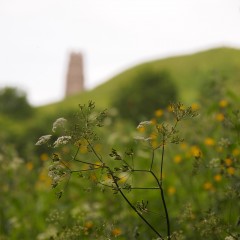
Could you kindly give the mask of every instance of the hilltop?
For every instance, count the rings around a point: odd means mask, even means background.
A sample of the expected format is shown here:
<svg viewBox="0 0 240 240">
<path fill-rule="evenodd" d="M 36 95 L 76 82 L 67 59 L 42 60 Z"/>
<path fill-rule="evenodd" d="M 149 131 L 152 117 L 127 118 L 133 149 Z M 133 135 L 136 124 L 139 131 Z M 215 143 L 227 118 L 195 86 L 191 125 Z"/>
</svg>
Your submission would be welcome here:
<svg viewBox="0 0 240 240">
<path fill-rule="evenodd" d="M 90 99 L 96 102 L 99 107 L 105 108 L 111 106 L 111 100 L 121 86 L 128 84 L 131 80 L 141 68 L 146 67 L 153 69 L 160 68 L 169 71 L 173 78 L 178 89 L 180 98 L 179 100 L 186 104 L 189 104 L 195 101 L 199 95 L 199 89 L 205 82 L 209 80 L 209 77 L 214 75 L 223 77 L 226 79 L 228 88 L 232 91 L 236 93 L 237 89 L 240 89 L 240 50 L 226 47 L 222 47 L 208 50 L 192 54 L 161 59 L 143 63 L 128 69 L 117 75 L 101 85 L 92 90 L 81 93 L 67 98 L 62 101 L 52 104 L 44 106 L 38 108 L 38 111 L 42 113 L 54 113 L 67 108 L 69 111 L 76 108 L 79 103 L 85 103 Z"/>
</svg>

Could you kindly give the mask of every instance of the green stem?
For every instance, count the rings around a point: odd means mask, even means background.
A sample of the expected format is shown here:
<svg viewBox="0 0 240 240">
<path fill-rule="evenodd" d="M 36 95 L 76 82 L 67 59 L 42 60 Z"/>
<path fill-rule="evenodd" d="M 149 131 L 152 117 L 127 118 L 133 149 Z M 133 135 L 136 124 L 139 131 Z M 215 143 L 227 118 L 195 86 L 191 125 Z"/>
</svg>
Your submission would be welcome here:
<svg viewBox="0 0 240 240">
<path fill-rule="evenodd" d="M 166 219 L 167 225 L 167 233 L 168 237 L 166 238 L 170 239 L 170 235 L 171 231 L 170 230 L 170 224 L 168 211 L 164 195 L 164 192 L 162 186 L 162 182 L 159 182 L 158 178 L 157 177 L 154 173 L 153 171 L 150 171 L 153 176 L 155 179 L 159 187 L 161 195 L 161 197 L 164 209 Z"/>
<path fill-rule="evenodd" d="M 114 180 L 114 183 L 116 186 L 118 190 L 124 199 L 128 204 L 137 214 L 148 226 L 152 229 L 161 240 L 165 240 L 164 239 L 156 229 L 143 217 L 135 207 L 133 204 L 132 206 L 132 204 L 125 195 L 120 188 L 116 180 Z M 115 178 L 114 177 L 112 173 L 110 172 L 111 175 L 113 179 Z M 111 171 L 110 168 L 109 171 Z"/>
</svg>

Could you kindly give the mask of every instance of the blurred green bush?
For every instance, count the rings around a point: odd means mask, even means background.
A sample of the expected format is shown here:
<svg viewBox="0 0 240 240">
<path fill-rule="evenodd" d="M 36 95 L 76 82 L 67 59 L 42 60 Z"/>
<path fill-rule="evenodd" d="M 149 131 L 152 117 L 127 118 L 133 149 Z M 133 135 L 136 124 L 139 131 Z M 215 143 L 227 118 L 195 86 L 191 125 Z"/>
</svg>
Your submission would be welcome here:
<svg viewBox="0 0 240 240">
<path fill-rule="evenodd" d="M 126 119 L 131 120 L 137 123 L 143 120 L 150 118 L 155 110 L 159 108 L 164 108 L 169 105 L 169 103 L 177 100 L 177 90 L 173 82 L 169 72 L 165 70 L 159 70 L 151 69 L 146 67 L 137 72 L 134 78 L 129 81 L 129 84 L 119 89 L 119 94 L 113 100 L 113 106 L 118 109 L 120 117 Z"/>
</svg>

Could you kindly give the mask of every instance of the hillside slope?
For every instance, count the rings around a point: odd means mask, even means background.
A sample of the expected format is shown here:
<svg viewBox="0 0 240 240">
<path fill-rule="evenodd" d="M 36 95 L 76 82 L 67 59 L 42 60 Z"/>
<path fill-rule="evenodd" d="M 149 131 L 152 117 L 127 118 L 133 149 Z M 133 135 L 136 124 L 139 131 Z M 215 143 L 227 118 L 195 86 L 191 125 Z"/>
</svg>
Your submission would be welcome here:
<svg viewBox="0 0 240 240">
<path fill-rule="evenodd" d="M 121 86 L 129 83 L 139 70 L 144 67 L 148 67 L 152 69 L 163 69 L 169 71 L 173 78 L 179 91 L 180 101 L 189 104 L 196 100 L 199 94 L 199 88 L 214 75 L 223 77 L 227 80 L 227 85 L 231 90 L 236 92 L 240 85 L 240 49 L 225 48 L 217 48 L 193 54 L 162 59 L 144 63 L 131 68 L 119 74 L 103 84 L 92 90 L 72 96 L 57 103 L 41 107 L 38 110 L 42 113 L 52 112 L 57 112 L 61 109 L 76 109 L 76 106 L 80 103 L 85 103 L 90 99 L 96 102 L 99 107 L 105 108 L 110 106 L 112 98 L 114 97 Z"/>
</svg>

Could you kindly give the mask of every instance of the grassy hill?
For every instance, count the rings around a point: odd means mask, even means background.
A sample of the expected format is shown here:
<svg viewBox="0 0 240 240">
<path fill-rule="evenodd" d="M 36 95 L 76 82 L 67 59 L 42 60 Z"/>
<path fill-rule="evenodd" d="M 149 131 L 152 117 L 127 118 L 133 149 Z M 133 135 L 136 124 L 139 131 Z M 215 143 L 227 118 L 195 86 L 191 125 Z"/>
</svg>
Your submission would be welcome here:
<svg viewBox="0 0 240 240">
<path fill-rule="evenodd" d="M 119 74 L 103 84 L 90 91 L 87 91 L 74 96 L 69 97 L 59 102 L 38 108 L 39 113 L 45 113 L 45 114 L 58 112 L 64 109 L 75 109 L 78 103 L 85 103 L 90 99 L 96 102 L 99 107 L 105 108 L 110 106 L 113 97 L 121 86 L 129 83 L 139 70 L 144 67 L 148 67 L 152 69 L 163 69 L 170 72 L 178 89 L 180 98 L 179 100 L 187 104 L 189 104 L 195 101 L 199 95 L 199 89 L 210 77 L 219 76 L 226 78 L 227 87 L 236 93 L 240 86 L 240 50 L 231 48 L 224 47 L 209 50 L 189 55 L 179 56 L 147 62 L 131 68 Z"/>
</svg>

